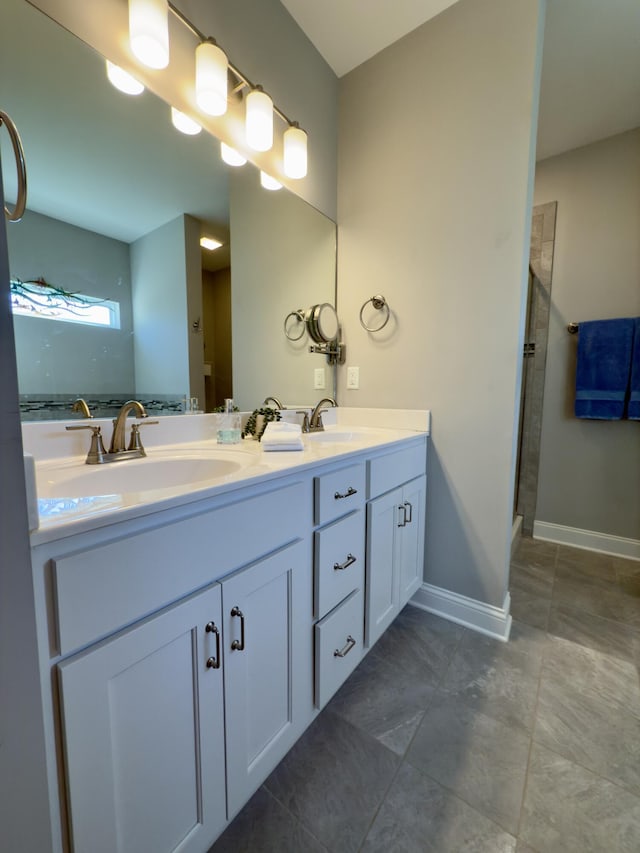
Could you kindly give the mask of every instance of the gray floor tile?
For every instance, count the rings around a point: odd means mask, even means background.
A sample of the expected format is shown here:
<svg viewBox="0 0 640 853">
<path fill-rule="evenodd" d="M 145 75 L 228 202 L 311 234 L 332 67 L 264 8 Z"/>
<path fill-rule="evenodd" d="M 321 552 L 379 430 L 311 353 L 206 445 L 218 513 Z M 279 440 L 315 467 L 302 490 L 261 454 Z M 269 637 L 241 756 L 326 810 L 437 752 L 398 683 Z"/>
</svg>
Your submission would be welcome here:
<svg viewBox="0 0 640 853">
<path fill-rule="evenodd" d="M 557 638 L 551 645 L 543 664 L 534 737 L 535 741 L 612 781 L 626 787 L 634 793 L 640 794 L 640 689 L 633 664 Z"/>
<path fill-rule="evenodd" d="M 463 629 L 416 608 L 407 607 L 378 642 L 330 703 L 329 709 L 376 738 L 399 755 L 404 754 L 449 664 Z"/>
<path fill-rule="evenodd" d="M 596 575 L 609 574 L 614 573 L 614 565 L 612 556 L 610 555 L 588 550 L 561 545 L 558 546 L 557 569 L 573 567 L 579 568 L 586 573 L 590 572 Z"/>
<path fill-rule="evenodd" d="M 553 600 L 601 617 L 640 627 L 640 598 L 627 593 L 613 572 L 601 575 L 583 573 L 581 569 L 573 567 L 565 569 L 559 567 L 553 588 Z"/>
<path fill-rule="evenodd" d="M 523 536 L 518 545 L 513 556 L 514 561 L 521 565 L 525 564 L 527 565 L 545 567 L 554 567 L 559 546 L 555 544 L 538 540 Z"/>
<path fill-rule="evenodd" d="M 533 725 L 533 719 L 541 660 L 539 656 L 524 653 L 508 643 L 504 643 L 476 633 L 462 638 L 441 686 L 441 690 L 464 701 L 469 706 L 493 717 L 502 722 L 530 732 Z"/>
<path fill-rule="evenodd" d="M 266 781 L 265 786 L 313 835 L 330 850 L 339 853 L 348 853 L 358 849 L 397 769 L 400 760 L 391 751 L 338 716 L 326 710 L 316 720 Z"/>
<path fill-rule="evenodd" d="M 515 839 L 490 820 L 411 766 L 404 764 L 400 770 L 373 824 L 361 849 L 365 853 L 512 853 L 515 849 Z"/>
<path fill-rule="evenodd" d="M 534 848 L 522 841 L 518 840 L 515 853 L 539 853 L 541 852 L 534 849 Z"/>
<path fill-rule="evenodd" d="M 546 631 L 519 621 L 513 618 L 509 641 L 509 645 L 513 650 L 521 653 L 538 657 L 542 657 L 547 648 L 549 641 Z"/>
<path fill-rule="evenodd" d="M 523 591 L 517 588 L 510 588 L 511 600 L 511 614 L 513 618 L 521 622 L 542 630 L 546 630 L 548 625 L 551 609 L 551 600 L 546 598 L 542 598 Z"/>
<path fill-rule="evenodd" d="M 260 788 L 241 812 L 210 849 L 209 853 L 283 853 L 326 853 L 326 848 L 308 833 L 294 817 L 263 788 Z"/>
<path fill-rule="evenodd" d="M 551 598 L 555 573 L 554 567 L 519 564 L 514 560 L 511 564 L 510 570 L 509 585 L 509 589 L 517 589 L 536 597 L 543 598 Z"/>
<path fill-rule="evenodd" d="M 539 745 L 534 744 L 531 759 L 519 838 L 541 853 L 633 853 L 640 851 L 640 799 L 608 781 Z"/>
<path fill-rule="evenodd" d="M 481 713 L 449 696 L 436 701 L 426 713 L 407 754 L 407 761 L 455 793 L 476 809 L 512 834 L 517 830 L 525 779 L 530 740 L 527 734 Z"/>
<path fill-rule="evenodd" d="M 630 661 L 634 658 L 633 645 L 636 632 L 632 627 L 619 622 L 588 613 L 584 611 L 555 601 L 552 605 L 548 628 L 548 633 Z"/>
</svg>

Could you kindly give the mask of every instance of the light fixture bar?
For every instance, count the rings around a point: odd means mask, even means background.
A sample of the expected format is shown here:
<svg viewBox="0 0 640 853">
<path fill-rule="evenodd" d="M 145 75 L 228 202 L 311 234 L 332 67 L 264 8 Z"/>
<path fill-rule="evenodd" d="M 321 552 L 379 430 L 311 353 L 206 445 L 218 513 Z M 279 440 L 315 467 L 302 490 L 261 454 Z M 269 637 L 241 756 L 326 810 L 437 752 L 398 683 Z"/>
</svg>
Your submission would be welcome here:
<svg viewBox="0 0 640 853">
<path fill-rule="evenodd" d="M 206 41 L 209 37 L 202 32 L 181 10 L 176 7 L 173 3 L 169 2 L 168 6 L 170 10 L 201 42 Z M 231 72 L 239 81 L 232 91 L 236 93 L 245 88 L 255 89 L 256 85 L 236 66 L 229 61 L 227 66 Z M 294 124 L 279 107 L 274 102 L 273 107 L 273 111 L 289 126 Z"/>
</svg>

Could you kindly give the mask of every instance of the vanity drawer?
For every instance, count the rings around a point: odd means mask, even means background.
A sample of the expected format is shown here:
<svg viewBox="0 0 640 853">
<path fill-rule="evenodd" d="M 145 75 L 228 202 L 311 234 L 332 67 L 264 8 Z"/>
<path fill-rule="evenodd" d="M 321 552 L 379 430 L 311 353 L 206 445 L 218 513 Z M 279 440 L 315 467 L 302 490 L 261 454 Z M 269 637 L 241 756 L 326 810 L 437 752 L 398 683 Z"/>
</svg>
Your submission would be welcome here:
<svg viewBox="0 0 640 853">
<path fill-rule="evenodd" d="M 52 561 L 59 653 L 66 654 L 118 630 L 298 538 L 308 527 L 311 494 L 307 484 L 296 482 L 282 488 L 231 503 L 198 515 L 159 526 L 91 548 L 55 557 Z"/>
<path fill-rule="evenodd" d="M 364 506 L 366 481 L 366 473 L 365 462 L 345 467 L 314 478 L 315 504 L 314 518 L 315 524 L 325 524 L 353 510 Z"/>
<path fill-rule="evenodd" d="M 320 618 L 330 611 L 353 590 L 364 587 L 365 515 L 362 509 L 353 513 L 316 532 L 314 536 L 314 592 L 315 618 Z"/>
<path fill-rule="evenodd" d="M 426 438 L 423 441 L 406 448 L 378 456 L 368 461 L 368 498 L 370 499 L 385 493 L 402 484 L 416 478 L 422 474 L 426 473 Z"/>
<path fill-rule="evenodd" d="M 339 688 L 361 660 L 363 649 L 363 631 L 364 611 L 362 589 L 355 591 L 344 601 L 315 626 L 315 703 L 318 708 L 322 708 Z"/>
</svg>

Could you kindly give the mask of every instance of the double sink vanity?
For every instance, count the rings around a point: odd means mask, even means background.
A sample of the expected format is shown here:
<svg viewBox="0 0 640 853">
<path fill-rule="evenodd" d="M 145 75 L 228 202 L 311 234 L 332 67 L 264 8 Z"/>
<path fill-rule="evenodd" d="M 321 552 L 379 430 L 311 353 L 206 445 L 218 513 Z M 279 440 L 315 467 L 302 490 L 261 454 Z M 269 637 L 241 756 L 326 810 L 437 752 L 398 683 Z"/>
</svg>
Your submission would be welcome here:
<svg viewBox="0 0 640 853">
<path fill-rule="evenodd" d="M 47 729 L 48 777 L 54 838 L 58 851 L 206 851 L 291 747 L 423 582 L 428 411 L 336 409 L 325 414 L 325 431 L 304 435 L 303 451 L 266 452 L 256 440 L 229 446 L 215 444 L 212 415 L 164 417 L 144 435 L 147 457 L 108 465 L 84 465 L 88 436 L 53 422 L 24 425 L 25 452 L 35 455 L 39 519 L 32 522 L 32 562 L 38 619 L 40 672 Z"/>
</svg>

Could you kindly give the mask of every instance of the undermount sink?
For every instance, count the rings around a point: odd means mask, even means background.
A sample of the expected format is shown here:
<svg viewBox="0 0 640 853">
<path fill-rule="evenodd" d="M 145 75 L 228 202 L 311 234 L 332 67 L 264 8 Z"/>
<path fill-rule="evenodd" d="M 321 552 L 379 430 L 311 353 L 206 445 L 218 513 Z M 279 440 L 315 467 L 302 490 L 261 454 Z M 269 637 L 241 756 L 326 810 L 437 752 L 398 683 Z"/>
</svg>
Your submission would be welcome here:
<svg viewBox="0 0 640 853">
<path fill-rule="evenodd" d="M 207 482 L 217 481 L 239 470 L 250 462 L 238 453 L 218 457 L 200 456 L 154 458 L 150 457 L 97 465 L 75 465 L 41 468 L 37 474 L 38 497 L 46 499 L 65 498 L 79 498 L 91 496 L 136 493 L 190 486 L 201 489 Z"/>
</svg>

